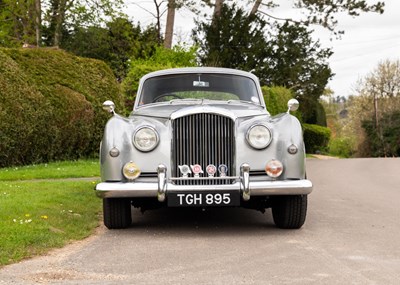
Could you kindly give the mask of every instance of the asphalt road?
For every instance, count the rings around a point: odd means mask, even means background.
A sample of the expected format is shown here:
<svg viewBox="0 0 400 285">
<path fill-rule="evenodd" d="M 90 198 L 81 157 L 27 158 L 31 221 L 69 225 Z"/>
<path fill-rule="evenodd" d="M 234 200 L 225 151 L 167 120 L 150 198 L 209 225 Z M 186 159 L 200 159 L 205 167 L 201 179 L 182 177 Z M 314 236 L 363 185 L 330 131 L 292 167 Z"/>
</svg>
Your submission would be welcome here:
<svg viewBox="0 0 400 285">
<path fill-rule="evenodd" d="M 86 240 L 52 252 L 48 256 L 36 258 L 0 269 L 0 284 L 217 284 L 400 284 L 400 159 L 372 159 L 324 160 L 310 159 L 308 163 L 308 177 L 313 181 L 315 188 L 309 199 L 309 209 L 306 223 L 301 230 L 281 230 L 274 227 L 270 210 L 264 214 L 251 210 L 239 209 L 183 210 L 165 209 L 147 212 L 143 216 L 139 211 L 134 211 L 135 225 L 128 229 L 110 231 L 100 227 L 98 234 Z"/>
</svg>

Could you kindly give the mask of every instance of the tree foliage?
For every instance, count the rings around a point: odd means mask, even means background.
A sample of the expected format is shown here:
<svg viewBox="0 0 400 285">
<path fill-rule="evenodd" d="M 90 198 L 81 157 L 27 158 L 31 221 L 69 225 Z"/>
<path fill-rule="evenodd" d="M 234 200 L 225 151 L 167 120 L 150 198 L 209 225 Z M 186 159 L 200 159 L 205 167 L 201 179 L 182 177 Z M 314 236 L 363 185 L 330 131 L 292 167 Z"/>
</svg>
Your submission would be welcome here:
<svg viewBox="0 0 400 285">
<path fill-rule="evenodd" d="M 185 9 L 195 13 L 199 12 L 198 8 L 199 4 L 199 0 L 153 0 L 154 10 L 152 9 L 145 8 L 140 1 L 135 1 L 131 4 L 134 4 L 138 7 L 145 12 L 149 14 L 154 18 L 155 22 L 155 28 L 157 33 L 158 45 L 164 45 L 165 48 L 171 49 L 172 47 L 174 32 L 175 15 L 177 10 Z M 163 38 L 162 27 L 162 22 L 165 15 L 166 15 L 165 26 L 165 32 Z"/>
<path fill-rule="evenodd" d="M 36 44 L 36 31 L 38 23 L 36 23 L 37 17 L 40 17 L 40 8 L 38 12 L 36 4 L 41 2 L 38 0 L 27 0 L 23 1 L 7 0 L 0 0 L 0 45 L 6 47 L 21 46 L 25 43 Z"/>
<path fill-rule="evenodd" d="M 333 75 L 326 60 L 332 55 L 331 49 L 322 49 L 320 43 L 311 38 L 311 32 L 303 27 L 298 27 L 287 22 L 281 25 L 275 24 L 271 32 L 268 37 L 268 54 L 265 58 L 262 65 L 255 66 L 255 71 L 264 83 L 268 85 L 274 84 L 285 86 L 295 91 L 296 95 L 301 96 L 305 95 L 314 99 L 318 99 L 323 94 L 326 85 L 329 79 Z"/>
<path fill-rule="evenodd" d="M 157 35 L 155 29 L 150 27 L 144 30 L 138 25 L 134 25 L 131 21 L 124 17 L 119 17 L 107 23 L 105 27 L 94 26 L 84 27 L 77 27 L 69 34 L 65 36 L 62 47 L 67 50 L 79 56 L 94 58 L 105 61 L 112 69 L 120 82 L 127 75 L 130 59 L 143 58 L 150 56 L 154 53 L 157 45 Z"/>
<path fill-rule="evenodd" d="M 196 23 L 198 27 L 193 30 L 193 37 L 195 42 L 199 47 L 199 58 L 202 65 L 209 66 L 216 66 L 233 68 L 247 70 L 251 70 L 258 66 L 266 56 L 267 42 L 264 36 L 264 30 L 266 23 L 258 17 L 247 17 L 247 13 L 243 10 L 238 8 L 234 5 L 231 7 L 224 4 L 219 12 L 220 16 L 215 18 L 212 22 L 206 21 Z"/>
<path fill-rule="evenodd" d="M 378 129 L 373 120 L 366 120 L 362 121 L 362 126 L 366 133 L 366 141 L 364 141 L 364 149 L 369 151 L 369 155 L 375 157 L 400 157 L 400 111 L 393 111 L 395 112 L 384 114 L 380 119 L 380 125 Z"/>
<path fill-rule="evenodd" d="M 334 17 L 339 13 L 344 12 L 351 16 L 359 16 L 363 12 L 372 12 L 383 13 L 384 5 L 384 1 L 379 1 L 374 4 L 369 4 L 369 1 L 363 0 L 328 0 L 324 1 L 314 0 L 297 0 L 295 3 L 295 7 L 307 9 L 308 13 L 307 18 L 305 24 L 318 24 L 322 26 L 331 30 L 335 29 L 338 23 L 337 19 Z"/>
<path fill-rule="evenodd" d="M 283 86 L 293 90 L 297 97 L 301 102 L 300 109 L 303 114 L 303 118 L 304 122 L 326 126 L 326 122 L 325 113 L 322 106 L 318 101 L 319 97 L 323 95 L 326 85 L 333 74 L 327 61 L 333 52 L 329 49 L 323 49 L 318 41 L 313 41 L 311 37 L 311 32 L 304 27 L 300 27 L 286 22 L 283 24 L 275 24 L 276 33 L 269 36 L 269 53 L 262 65 L 255 67 L 255 72 L 265 84 L 269 85 L 273 84 Z"/>
<path fill-rule="evenodd" d="M 198 22 L 193 34 L 195 41 L 200 47 L 199 56 L 202 65 L 218 66 L 241 69 L 250 71 L 257 75 L 263 85 L 274 86 L 283 86 L 294 91 L 295 96 L 300 99 L 303 113 L 303 120 L 307 123 L 315 123 L 326 126 L 326 121 L 323 107 L 319 104 L 318 99 L 323 93 L 326 85 L 333 75 L 327 61 L 333 52 L 329 49 L 322 49 L 318 41 L 312 41 L 311 32 L 304 27 L 299 27 L 289 22 L 269 24 L 256 15 L 249 16 L 247 12 L 235 6 L 223 5 L 219 16 L 211 22 Z"/>
<path fill-rule="evenodd" d="M 145 58 L 141 58 L 131 59 L 129 72 L 122 84 L 123 92 L 128 99 L 127 104 L 127 108 L 131 108 L 137 91 L 140 78 L 150 72 L 165 69 L 181 67 L 197 66 L 196 57 L 196 47 L 187 48 L 180 46 L 174 46 L 173 49 L 168 49 L 158 45 L 152 55 Z"/>
<path fill-rule="evenodd" d="M 368 75 L 364 79 L 360 81 L 357 90 L 357 96 L 353 98 L 350 112 L 352 128 L 360 134 L 359 138 L 359 151 L 361 156 L 398 156 L 398 149 L 396 144 L 400 139 L 400 130 L 396 127 L 399 122 L 398 119 L 400 107 L 400 60 L 393 61 L 385 60 L 378 64 L 378 66 Z"/>
<path fill-rule="evenodd" d="M 331 31 L 337 35 L 344 32 L 337 29 L 338 25 L 337 15 L 347 14 L 352 17 L 358 16 L 362 13 L 370 12 L 383 13 L 385 5 L 383 1 L 361 0 L 289 0 L 285 1 L 275 0 L 249 0 L 245 1 L 223 0 L 203 0 L 199 3 L 214 8 L 213 19 L 223 5 L 238 4 L 242 8 L 249 11 L 249 16 L 258 14 L 269 22 L 277 21 L 290 22 L 297 26 L 308 27 L 314 25 L 319 25 Z M 287 13 L 297 15 L 294 17 L 279 17 L 275 15 L 275 9 L 282 6 L 288 10 L 297 11 L 297 13 Z"/>
<path fill-rule="evenodd" d="M 42 45 L 53 46 L 61 46 L 62 36 L 75 27 L 82 27 L 90 25 L 98 26 L 119 15 L 122 7 L 123 0 L 26 0 L 22 1 L 8 0 L 1 0 L 0 5 L 0 41 L 1 46 L 13 46 L 20 47 L 24 44 L 42 46 Z"/>
</svg>

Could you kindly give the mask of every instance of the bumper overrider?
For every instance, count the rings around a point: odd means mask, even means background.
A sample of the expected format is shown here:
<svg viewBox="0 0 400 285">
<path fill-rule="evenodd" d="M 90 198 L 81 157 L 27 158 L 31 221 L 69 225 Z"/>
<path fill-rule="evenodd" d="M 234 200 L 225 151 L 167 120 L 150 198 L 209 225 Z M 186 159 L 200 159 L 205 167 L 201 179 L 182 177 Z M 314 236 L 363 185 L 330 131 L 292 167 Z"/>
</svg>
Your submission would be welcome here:
<svg viewBox="0 0 400 285">
<path fill-rule="evenodd" d="M 217 185 L 176 185 L 172 181 L 197 179 L 200 180 L 209 178 L 196 177 L 183 178 L 185 177 L 173 178 L 167 178 L 167 167 L 161 164 L 157 167 L 158 179 L 158 183 L 140 182 L 102 182 L 96 185 L 95 190 L 98 197 L 105 198 L 114 198 L 157 197 L 159 202 L 164 202 L 169 193 L 186 191 L 193 193 L 201 191 L 213 191 L 217 190 L 226 191 L 240 191 L 241 196 L 244 201 L 248 201 L 251 196 L 287 195 L 306 195 L 312 192 L 313 187 L 312 182 L 306 179 L 299 180 L 271 181 L 250 181 L 250 166 L 247 164 L 242 164 L 240 170 L 240 176 L 226 177 L 220 178 L 216 177 L 212 179 L 228 179 L 235 180 L 233 184 Z"/>
</svg>

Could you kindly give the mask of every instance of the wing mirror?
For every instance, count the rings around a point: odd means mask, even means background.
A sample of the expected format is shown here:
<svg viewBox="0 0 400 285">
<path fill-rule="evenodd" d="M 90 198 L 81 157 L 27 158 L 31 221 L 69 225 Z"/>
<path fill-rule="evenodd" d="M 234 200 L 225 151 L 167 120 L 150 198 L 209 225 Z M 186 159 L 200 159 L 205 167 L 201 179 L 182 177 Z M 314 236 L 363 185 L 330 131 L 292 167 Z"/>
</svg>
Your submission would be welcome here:
<svg viewBox="0 0 400 285">
<path fill-rule="evenodd" d="M 114 115 L 115 106 L 114 102 L 113 102 L 109 100 L 108 100 L 104 102 L 103 105 L 103 110 L 108 111 L 106 112 L 113 113 Z"/>
<path fill-rule="evenodd" d="M 291 112 L 290 111 L 294 112 L 294 111 L 298 110 L 299 106 L 299 104 L 298 100 L 294 99 L 290 99 L 288 102 L 287 107 L 288 105 L 288 109 L 287 113 Z"/>
</svg>

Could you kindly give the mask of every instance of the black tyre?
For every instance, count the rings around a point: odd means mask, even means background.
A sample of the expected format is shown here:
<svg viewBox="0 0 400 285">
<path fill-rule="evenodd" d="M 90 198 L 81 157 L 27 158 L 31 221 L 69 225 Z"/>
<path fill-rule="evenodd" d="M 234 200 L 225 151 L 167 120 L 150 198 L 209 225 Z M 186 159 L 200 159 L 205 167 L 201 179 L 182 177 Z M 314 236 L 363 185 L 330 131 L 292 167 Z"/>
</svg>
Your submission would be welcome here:
<svg viewBox="0 0 400 285">
<path fill-rule="evenodd" d="M 272 207 L 272 212 L 274 221 L 277 227 L 284 229 L 298 229 L 302 227 L 304 223 L 306 218 L 307 206 L 307 195 L 296 195 L 291 196 L 278 196 L 274 197 Z"/>
<path fill-rule="evenodd" d="M 121 229 L 126 228 L 130 226 L 132 222 L 131 213 L 131 204 L 130 200 L 126 199 L 112 198 L 103 198 L 103 207 L 104 225 L 109 229 Z"/>
</svg>

